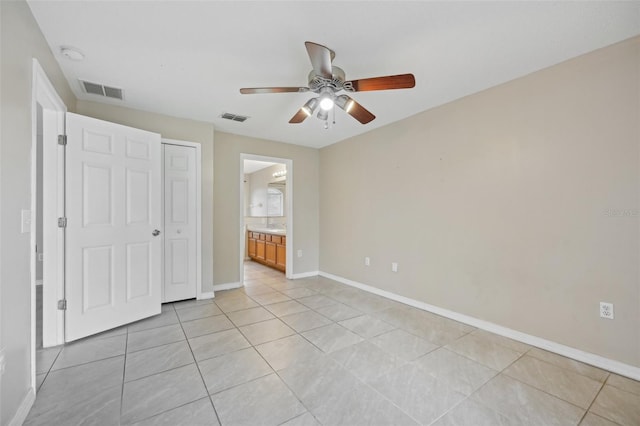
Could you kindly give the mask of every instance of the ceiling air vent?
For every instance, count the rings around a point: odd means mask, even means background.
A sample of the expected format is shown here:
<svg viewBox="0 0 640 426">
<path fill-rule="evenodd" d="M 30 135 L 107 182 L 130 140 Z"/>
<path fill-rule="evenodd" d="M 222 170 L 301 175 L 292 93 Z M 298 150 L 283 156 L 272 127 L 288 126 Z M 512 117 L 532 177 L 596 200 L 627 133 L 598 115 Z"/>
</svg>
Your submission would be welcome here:
<svg viewBox="0 0 640 426">
<path fill-rule="evenodd" d="M 220 117 L 224 119 L 230 120 L 232 121 L 243 122 L 249 118 L 248 116 L 245 116 L 228 113 L 223 113 Z"/>
<path fill-rule="evenodd" d="M 82 80 L 80 82 L 85 92 L 85 93 L 98 95 L 120 100 L 123 100 L 123 93 L 122 89 L 103 85 Z"/>
</svg>

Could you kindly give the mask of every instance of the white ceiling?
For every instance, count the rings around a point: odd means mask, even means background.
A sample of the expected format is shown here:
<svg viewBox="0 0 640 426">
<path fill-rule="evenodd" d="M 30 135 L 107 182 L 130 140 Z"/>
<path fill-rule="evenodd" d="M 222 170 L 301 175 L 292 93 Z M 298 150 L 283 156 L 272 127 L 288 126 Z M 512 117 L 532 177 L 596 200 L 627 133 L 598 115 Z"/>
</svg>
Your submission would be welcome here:
<svg viewBox="0 0 640 426">
<path fill-rule="evenodd" d="M 78 98 L 209 122 L 221 131 L 315 147 L 325 146 L 613 43 L 640 34 L 640 2 L 591 1 L 587 2 L 506 2 L 296 1 L 283 2 L 265 1 L 28 1 L 31 9 L 72 88 Z M 378 117 L 370 124 L 362 125 L 338 109 L 335 126 L 326 131 L 315 116 L 298 125 L 287 122 L 312 94 L 307 93 L 252 95 L 240 95 L 238 88 L 266 86 L 305 86 L 311 66 L 304 46 L 305 40 L 323 44 L 337 52 L 334 64 L 346 70 L 347 80 L 412 72 L 416 78 L 415 89 L 352 94 L 354 98 Z M 116 101 L 83 93 L 78 78 L 124 89 L 125 101 Z M 87 56 L 83 62 L 73 62 L 59 55 L 60 45 L 75 46 Z M 222 120 L 219 116 L 224 112 L 251 116 L 243 123 Z"/>
<path fill-rule="evenodd" d="M 251 174 L 255 172 L 274 165 L 278 163 L 269 162 L 254 160 L 249 160 L 245 159 L 243 165 L 243 170 L 244 174 Z"/>
</svg>

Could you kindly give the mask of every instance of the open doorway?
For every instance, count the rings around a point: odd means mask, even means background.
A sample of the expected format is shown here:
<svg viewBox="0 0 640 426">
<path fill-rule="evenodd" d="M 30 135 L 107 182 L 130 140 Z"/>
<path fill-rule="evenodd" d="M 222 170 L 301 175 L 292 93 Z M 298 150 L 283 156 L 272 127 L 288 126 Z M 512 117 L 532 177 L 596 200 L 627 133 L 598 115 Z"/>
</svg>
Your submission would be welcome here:
<svg viewBox="0 0 640 426">
<path fill-rule="evenodd" d="M 293 197 L 292 160 L 247 154 L 241 154 L 240 217 L 241 228 L 240 237 L 240 282 L 244 285 L 245 275 L 245 265 L 259 265 L 267 268 L 274 273 L 284 274 L 288 278 L 292 278 L 293 271 L 292 258 L 293 235 L 292 213 Z"/>
</svg>

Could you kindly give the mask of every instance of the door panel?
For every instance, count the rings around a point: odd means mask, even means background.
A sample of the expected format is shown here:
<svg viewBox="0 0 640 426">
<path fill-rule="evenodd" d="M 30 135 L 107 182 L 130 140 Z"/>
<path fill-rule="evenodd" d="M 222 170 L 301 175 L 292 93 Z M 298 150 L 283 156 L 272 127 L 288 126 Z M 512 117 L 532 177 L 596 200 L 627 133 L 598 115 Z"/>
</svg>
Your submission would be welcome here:
<svg viewBox="0 0 640 426">
<path fill-rule="evenodd" d="M 192 147 L 163 144 L 164 162 L 164 219 L 165 239 L 164 262 L 164 292 L 163 301 L 167 302 L 197 297 L 197 206 L 196 181 L 197 177 L 196 162 L 196 149 Z"/>
<path fill-rule="evenodd" d="M 65 260 L 67 273 L 65 287 L 67 306 L 65 317 L 65 341 L 71 341 L 160 313 L 161 291 L 161 237 L 152 237 L 152 230 L 161 228 L 160 135 L 78 115 L 69 113 L 67 117 L 66 176 L 66 214 L 67 218 Z"/>
<path fill-rule="evenodd" d="M 148 171 L 134 170 L 126 170 L 126 189 L 127 195 L 126 199 L 127 203 L 126 210 L 126 221 L 127 225 L 142 224 L 149 222 L 149 214 L 150 202 L 149 197 L 150 189 L 150 177 Z"/>
</svg>

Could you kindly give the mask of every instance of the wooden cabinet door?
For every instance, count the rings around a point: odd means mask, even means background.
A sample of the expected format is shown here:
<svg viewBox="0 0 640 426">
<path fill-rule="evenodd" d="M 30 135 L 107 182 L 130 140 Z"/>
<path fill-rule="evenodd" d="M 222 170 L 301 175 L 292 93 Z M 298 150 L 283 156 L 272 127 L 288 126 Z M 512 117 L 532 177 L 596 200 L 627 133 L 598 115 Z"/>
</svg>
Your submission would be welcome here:
<svg viewBox="0 0 640 426">
<path fill-rule="evenodd" d="M 271 242 L 266 242 L 266 254 L 265 259 L 267 263 L 274 265 L 276 264 L 276 244 L 275 244 Z"/>
<path fill-rule="evenodd" d="M 282 245 L 277 245 L 276 250 L 276 265 L 280 267 L 284 270 L 286 267 L 286 246 Z"/>
<path fill-rule="evenodd" d="M 265 241 L 261 240 L 257 240 L 259 241 L 256 241 L 256 258 L 261 260 L 265 260 Z"/>
<path fill-rule="evenodd" d="M 251 237 L 248 241 L 248 253 L 249 257 L 256 257 L 257 251 L 257 247 L 256 240 L 252 238 Z"/>
</svg>

